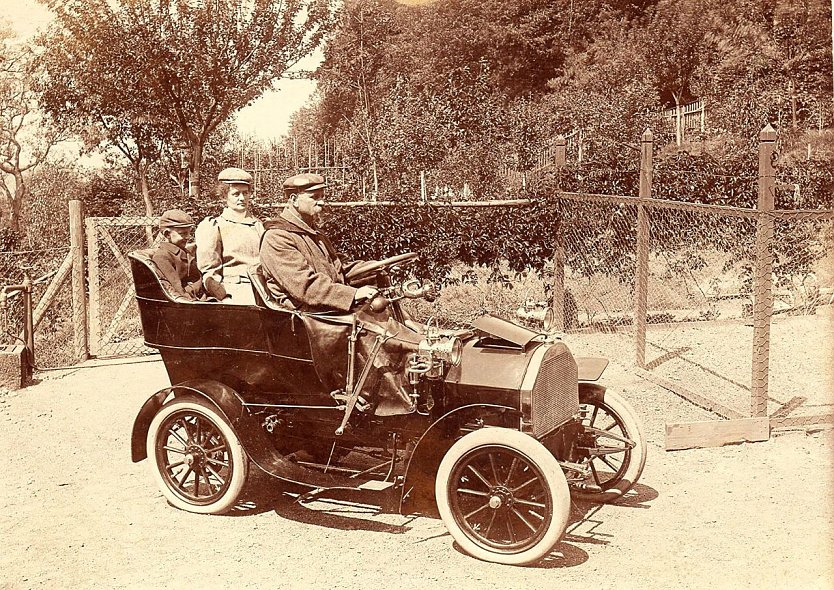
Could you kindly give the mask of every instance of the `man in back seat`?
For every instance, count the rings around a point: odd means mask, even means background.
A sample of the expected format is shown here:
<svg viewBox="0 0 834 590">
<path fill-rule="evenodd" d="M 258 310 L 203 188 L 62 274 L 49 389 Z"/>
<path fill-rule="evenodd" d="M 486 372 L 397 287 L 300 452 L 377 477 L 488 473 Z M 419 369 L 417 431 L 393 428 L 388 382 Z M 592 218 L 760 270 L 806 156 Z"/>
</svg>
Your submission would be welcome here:
<svg viewBox="0 0 834 590">
<path fill-rule="evenodd" d="M 194 255 L 186 249 L 188 240 L 192 237 L 194 230 L 194 222 L 189 214 L 179 209 L 172 209 L 164 212 L 159 221 L 159 229 L 163 239 L 151 256 L 153 262 L 158 270 L 163 288 L 177 301 L 195 301 L 205 297 L 205 292 L 201 278 Z"/>
<path fill-rule="evenodd" d="M 344 263 L 326 236 L 320 233 L 316 225 L 316 216 L 323 210 L 325 179 L 317 174 L 306 173 L 293 176 L 285 180 L 283 188 L 289 202 L 279 218 L 266 222 L 260 249 L 260 264 L 268 286 L 277 299 L 287 297 L 296 308 L 307 311 L 322 311 L 326 310 L 349 311 L 354 303 L 372 298 L 378 290 L 372 286 L 354 287 L 345 283 L 345 275 L 351 267 L 360 262 Z"/>
</svg>

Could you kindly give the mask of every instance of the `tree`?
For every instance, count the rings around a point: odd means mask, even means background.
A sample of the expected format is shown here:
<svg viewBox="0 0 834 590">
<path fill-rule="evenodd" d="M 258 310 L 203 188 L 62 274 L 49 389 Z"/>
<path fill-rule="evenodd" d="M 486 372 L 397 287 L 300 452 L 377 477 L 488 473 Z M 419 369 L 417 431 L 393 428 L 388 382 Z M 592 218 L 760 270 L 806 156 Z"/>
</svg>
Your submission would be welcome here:
<svg viewBox="0 0 834 590">
<path fill-rule="evenodd" d="M 204 148 L 218 125 L 259 96 L 290 68 L 316 48 L 329 27 L 332 11 L 328 0 L 298 0 L 287 2 L 259 0 L 46 0 L 57 16 L 57 24 L 46 40 L 54 39 L 61 44 L 64 64 L 78 63 L 71 71 L 83 73 L 71 78 L 78 91 L 108 96 L 108 101 L 95 107 L 103 107 L 104 115 L 140 128 L 144 121 L 164 130 L 174 130 L 175 135 L 167 138 L 169 145 L 181 142 L 188 147 L 189 194 L 197 197 Z M 90 71 L 104 74 L 100 76 L 84 74 Z"/>
<path fill-rule="evenodd" d="M 0 113 L 0 192 L 0 226 L 16 233 L 20 228 L 20 216 L 23 204 L 29 192 L 25 174 L 40 165 L 47 157 L 51 149 L 61 138 L 51 125 L 48 119 L 38 112 L 38 104 L 35 89 L 35 73 L 31 51 L 28 47 L 13 42 L 11 31 L 0 22 Z"/>
</svg>

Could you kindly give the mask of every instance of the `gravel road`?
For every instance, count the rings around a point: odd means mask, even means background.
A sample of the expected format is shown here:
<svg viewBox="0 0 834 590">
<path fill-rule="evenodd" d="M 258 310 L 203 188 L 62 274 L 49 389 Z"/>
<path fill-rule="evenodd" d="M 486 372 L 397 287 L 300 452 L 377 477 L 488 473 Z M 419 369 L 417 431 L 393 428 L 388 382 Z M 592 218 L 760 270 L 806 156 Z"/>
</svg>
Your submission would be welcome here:
<svg viewBox="0 0 834 590">
<path fill-rule="evenodd" d="M 458 551 L 440 520 L 381 513 L 373 506 L 341 501 L 318 501 L 301 507 L 282 489 L 258 477 L 250 503 L 231 516 L 197 516 L 171 508 L 154 487 L 146 463 L 132 464 L 128 455 L 132 420 L 145 397 L 168 384 L 163 365 L 151 358 L 140 362 L 99 363 L 69 370 L 40 373 L 40 382 L 18 392 L 0 393 L 0 453 L 4 457 L 4 484 L 0 489 L 0 539 L 0 588 L 370 588 L 596 588 L 615 589 L 732 588 L 809 589 L 834 587 L 834 513 L 832 471 L 834 434 L 829 430 L 775 434 L 769 442 L 674 452 L 663 451 L 664 422 L 669 418 L 698 420 L 700 411 L 613 363 L 604 374 L 605 383 L 631 399 L 647 430 L 650 456 L 636 493 L 613 506 L 574 505 L 566 536 L 549 557 L 534 567 L 510 567 L 481 562 Z"/>
</svg>

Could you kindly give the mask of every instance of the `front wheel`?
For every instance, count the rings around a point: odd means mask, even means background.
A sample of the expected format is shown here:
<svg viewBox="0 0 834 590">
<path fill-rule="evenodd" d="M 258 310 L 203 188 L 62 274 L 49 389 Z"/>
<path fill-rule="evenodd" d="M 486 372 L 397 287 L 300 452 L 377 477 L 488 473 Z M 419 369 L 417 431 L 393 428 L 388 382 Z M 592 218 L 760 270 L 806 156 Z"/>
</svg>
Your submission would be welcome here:
<svg viewBox="0 0 834 590">
<path fill-rule="evenodd" d="M 517 431 L 501 428 L 484 428 L 465 435 L 452 446 L 443 458 L 436 476 L 436 497 L 440 514 L 451 535 L 464 551 L 477 558 L 497 563 L 518 565 L 535 562 L 548 554 L 564 533 L 570 510 L 570 496 L 565 477 L 556 460 L 548 450 L 532 437 Z"/>
<path fill-rule="evenodd" d="M 188 397 L 174 399 L 163 406 L 151 422 L 147 439 L 147 453 L 155 479 L 162 493 L 171 504 L 186 511 L 205 514 L 218 514 L 226 512 L 234 506 L 246 482 L 248 471 L 248 458 L 234 431 L 223 416 L 209 403 L 201 399 Z"/>
<path fill-rule="evenodd" d="M 609 502 L 621 497 L 635 485 L 642 473 L 646 459 L 647 446 L 640 422 L 630 404 L 622 396 L 610 391 L 584 392 L 580 390 L 580 412 L 584 431 L 580 438 L 579 449 L 584 455 L 583 461 L 590 469 L 590 476 L 574 488 L 574 496 L 582 500 L 602 503 Z"/>
</svg>

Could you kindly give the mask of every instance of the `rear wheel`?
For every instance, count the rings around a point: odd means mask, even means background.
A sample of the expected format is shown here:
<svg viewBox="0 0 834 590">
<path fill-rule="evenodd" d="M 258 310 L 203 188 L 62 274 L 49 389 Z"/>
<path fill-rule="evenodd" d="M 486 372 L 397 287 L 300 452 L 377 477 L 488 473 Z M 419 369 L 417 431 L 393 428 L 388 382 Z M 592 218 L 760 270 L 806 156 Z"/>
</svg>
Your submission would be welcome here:
<svg viewBox="0 0 834 590">
<path fill-rule="evenodd" d="M 235 433 L 224 417 L 206 400 L 187 398 L 176 398 L 163 406 L 151 422 L 147 440 L 147 453 L 154 476 L 161 491 L 168 501 L 176 507 L 191 512 L 209 514 L 219 514 L 227 511 L 235 505 L 246 482 L 248 471 L 248 458 Z"/>
<path fill-rule="evenodd" d="M 539 560 L 548 554 L 564 533 L 570 510 L 570 495 L 564 475 L 556 460 L 547 449 L 532 437 L 517 431 L 501 428 L 484 428 L 466 435 L 455 443 L 442 459 L 436 478 L 436 496 L 440 515 L 456 542 L 470 555 L 488 561 L 505 564 L 528 564 Z"/>
<path fill-rule="evenodd" d="M 581 436 L 579 446 L 585 456 L 584 463 L 590 467 L 591 473 L 584 483 L 590 486 L 584 489 L 580 486 L 574 488 L 574 496 L 579 499 L 594 502 L 609 502 L 621 497 L 636 484 L 642 473 L 646 459 L 646 442 L 640 422 L 629 403 L 622 396 L 610 391 L 585 393 L 580 390 L 580 410 L 584 432 Z"/>
</svg>

